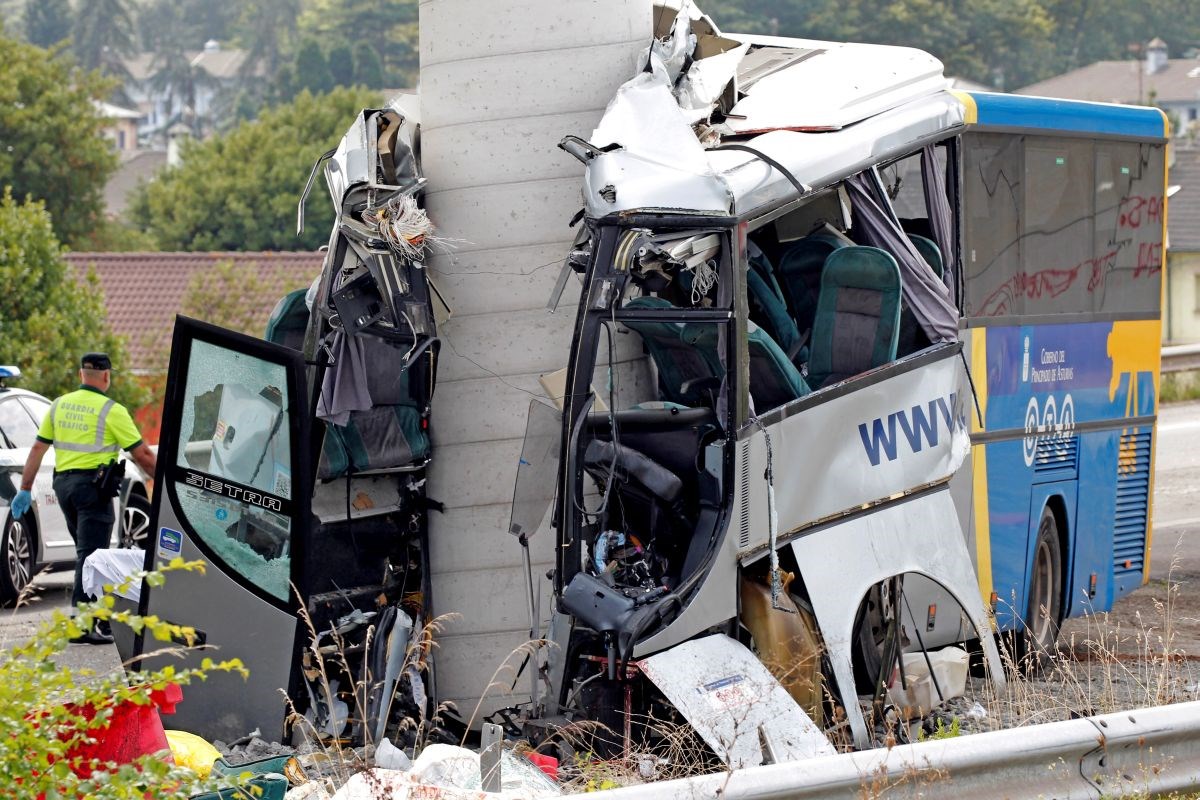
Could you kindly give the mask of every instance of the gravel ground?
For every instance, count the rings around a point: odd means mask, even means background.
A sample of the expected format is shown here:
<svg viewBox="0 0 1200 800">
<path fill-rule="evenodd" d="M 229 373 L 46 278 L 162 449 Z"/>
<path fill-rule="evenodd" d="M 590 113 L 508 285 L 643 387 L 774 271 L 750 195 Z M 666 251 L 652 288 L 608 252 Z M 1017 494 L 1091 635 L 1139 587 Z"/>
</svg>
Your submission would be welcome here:
<svg viewBox="0 0 1200 800">
<path fill-rule="evenodd" d="M 1036 677 L 1015 676 L 998 692 L 984 677 L 969 677 L 964 695 L 944 704 L 919 723 L 927 736 L 937 731 L 939 719 L 943 731 L 956 727 L 963 734 L 1032 725 L 1112 712 L 1200 699 L 1200 574 L 1173 572 L 1170 579 L 1152 581 L 1118 602 L 1112 612 L 1067 620 L 1060 634 L 1058 656 Z"/>
</svg>

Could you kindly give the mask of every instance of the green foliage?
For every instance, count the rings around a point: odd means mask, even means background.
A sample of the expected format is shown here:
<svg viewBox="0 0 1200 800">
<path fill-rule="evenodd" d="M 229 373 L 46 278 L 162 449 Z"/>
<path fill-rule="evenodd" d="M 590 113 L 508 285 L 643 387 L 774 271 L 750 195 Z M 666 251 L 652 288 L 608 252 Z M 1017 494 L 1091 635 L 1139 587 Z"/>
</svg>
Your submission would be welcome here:
<svg viewBox="0 0 1200 800">
<path fill-rule="evenodd" d="M 128 223 L 118 220 L 101 218 L 92 229 L 75 240 L 73 249 L 80 252 L 136 252 L 153 251 L 157 249 L 156 241 L 143 231 L 133 227 Z"/>
<path fill-rule="evenodd" d="M 301 0 L 248 0 L 243 6 L 236 28 L 235 43 L 248 50 L 246 61 L 242 65 L 243 77 L 246 83 L 261 82 L 257 75 L 259 68 L 272 80 L 286 60 L 295 36 L 297 20 L 300 14 Z"/>
<path fill-rule="evenodd" d="M 368 87 L 374 89 L 383 88 L 383 65 L 379 55 L 372 46 L 364 44 L 356 48 L 353 55 L 354 63 L 354 81 L 356 85 Z"/>
<path fill-rule="evenodd" d="M 802 4 L 789 0 L 711 0 L 702 6 L 723 29 L 840 41 L 856 41 L 913 46 L 932 53 L 944 62 L 948 74 L 1011 90 L 1096 61 L 1139 57 L 1136 48 L 1158 35 L 1166 40 L 1175 57 L 1200 40 L 1200 5 L 1191 0 L 1113 0 L 1101 4 L 1086 0 L 975 0 L 967 4 L 956 0 L 814 0 Z"/>
<path fill-rule="evenodd" d="M 1161 378 L 1160 401 L 1164 403 L 1192 401 L 1200 399 L 1200 373 L 1193 371 L 1186 371 L 1163 374 Z"/>
<path fill-rule="evenodd" d="M 188 48 L 195 51 L 207 40 L 228 41 L 232 36 L 234 25 L 238 17 L 240 4 L 213 2 L 209 0 L 175 0 L 169 3 L 157 0 L 157 2 L 141 3 L 138 9 L 136 21 L 139 37 L 144 50 L 155 51 L 154 42 L 173 33 L 189 42 Z M 170 7 L 169 12 L 164 14 L 166 5 Z"/>
<path fill-rule="evenodd" d="M 41 47 L 49 47 L 69 37 L 71 30 L 71 20 L 69 0 L 26 0 L 24 10 L 24 25 L 26 39 L 34 45 Z"/>
<path fill-rule="evenodd" d="M 184 686 L 218 672 L 249 674 L 237 658 L 218 662 L 206 658 L 197 669 L 178 669 L 173 666 L 135 673 L 136 682 L 130 685 L 124 674 L 100 675 L 89 669 L 74 669 L 57 662 L 72 637 L 79 635 L 99 619 L 126 625 L 161 642 L 194 640 L 195 631 L 150 616 L 140 617 L 131 611 L 114 611 L 113 587 L 106 587 L 106 595 L 72 619 L 58 611 L 28 640 L 0 652 L 0 726 L 6 733 L 0 740 L 0 771 L 8 787 L 20 786 L 20 796 L 56 798 L 85 797 L 96 800 L 138 800 L 183 796 L 216 788 L 218 778 L 200 782 L 195 773 L 157 755 L 144 756 L 127 765 L 95 761 L 86 764 L 76 751 L 82 745 L 92 744 L 112 723 L 116 709 L 124 704 L 149 705 L 152 692 L 164 690 L 171 682 Z M 159 572 L 138 574 L 127 580 L 161 585 L 166 571 L 203 571 L 204 562 L 176 559 Z M 72 769 L 90 767 L 90 776 L 82 779 Z"/>
<path fill-rule="evenodd" d="M 121 56 L 131 55 L 135 49 L 135 30 L 129 0 L 80 0 L 76 9 L 72 34 L 73 51 L 78 62 L 87 69 L 98 69 L 110 75 L 124 76 L 128 73 L 121 61 Z"/>
<path fill-rule="evenodd" d="M 294 66 L 295 85 L 298 91 L 307 91 L 313 94 L 323 94 L 328 92 L 334 87 L 334 80 L 327 60 L 318 41 L 307 36 L 301 43 L 296 55 Z"/>
<path fill-rule="evenodd" d="M 106 327 L 103 294 L 95 274 L 88 274 L 86 284 L 80 284 L 61 254 L 61 248 L 53 233 L 48 214 L 40 203 L 17 203 L 7 191 L 0 199 L 0 287 L 0 318 L 4 323 L 4 334 L 0 338 L 0 363 L 17 364 L 23 371 L 19 386 L 53 397 L 77 387 L 79 356 L 88 351 L 107 351 L 118 370 L 128 363 L 124 342 Z M 115 378 L 110 395 L 132 409 L 144 404 L 145 394 L 133 379 Z"/>
<path fill-rule="evenodd" d="M 243 123 L 230 132 L 184 148 L 181 166 L 168 170 L 138 192 L 131 206 L 131 216 L 167 250 L 313 250 L 325 242 L 334 214 L 318 188 L 310 199 L 305 234 L 295 237 L 295 208 L 313 162 L 325 151 L 336 146 L 355 115 L 363 108 L 379 104 L 382 99 L 371 91 L 342 88 L 318 97 L 302 91 L 292 103 L 266 111 L 254 122 Z"/>
<path fill-rule="evenodd" d="M 218 262 L 211 268 L 196 273 L 190 278 L 179 311 L 183 315 L 258 338 L 262 337 L 275 302 L 294 290 L 307 287 L 313 276 L 299 276 L 294 270 L 261 268 L 259 264 L 227 260 Z M 148 353 L 148 368 L 164 377 L 170 355 L 171 325 L 145 343 Z"/>
<path fill-rule="evenodd" d="M 939 716 L 936 720 L 936 727 L 932 732 L 927 734 L 923 729 L 918 732 L 918 741 L 935 740 L 940 740 L 957 738 L 961 735 L 960 719 L 956 716 L 951 718 L 950 724 L 947 726 L 944 719 Z"/>
<path fill-rule="evenodd" d="M 11 187 L 13 196 L 24 199 L 27 195 L 44 202 L 51 216 L 57 237 L 70 243 L 93 228 L 101 216 L 103 207 L 102 190 L 117 162 L 101 132 L 103 121 L 91 102 L 108 94 L 111 84 L 95 75 L 74 69 L 40 48 L 0 35 L 0 127 L 0 187 Z"/>
<path fill-rule="evenodd" d="M 369 46 L 384 59 L 383 82 L 365 84 L 373 88 L 381 88 L 386 82 L 390 87 L 415 86 L 419 64 L 417 42 L 418 0 L 305 0 L 299 23 L 300 32 L 324 42 L 337 41 L 354 42 L 356 46 Z"/>
<path fill-rule="evenodd" d="M 353 47 L 348 43 L 343 41 L 336 44 L 328 50 L 328 64 L 330 73 L 335 86 L 350 86 L 355 84 L 354 71 L 355 67 Z M 377 85 L 369 88 L 379 88 Z"/>
<path fill-rule="evenodd" d="M 186 111 L 180 113 L 180 120 L 190 127 L 194 136 L 202 135 L 205 121 L 197 115 L 197 90 L 203 86 L 212 84 L 213 80 L 207 71 L 196 64 L 193 51 L 197 45 L 195 27 L 186 19 L 184 7 L 174 0 L 157 0 L 142 10 L 140 21 L 143 25 L 146 46 L 153 54 L 150 67 L 149 86 L 171 106 L 177 105 Z M 169 129 L 177 120 L 173 118 L 163 121 L 162 128 Z"/>
</svg>

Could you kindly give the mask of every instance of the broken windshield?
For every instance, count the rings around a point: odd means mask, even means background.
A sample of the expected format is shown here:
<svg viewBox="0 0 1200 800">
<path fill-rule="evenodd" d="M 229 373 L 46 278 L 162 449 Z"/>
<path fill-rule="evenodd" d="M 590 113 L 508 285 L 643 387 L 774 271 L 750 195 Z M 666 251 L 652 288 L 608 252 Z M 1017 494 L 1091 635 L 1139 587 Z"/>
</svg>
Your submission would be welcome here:
<svg viewBox="0 0 1200 800">
<path fill-rule="evenodd" d="M 201 341 L 193 341 L 179 431 L 180 450 L 177 465 L 186 469 L 184 480 L 174 484 L 183 514 L 198 536 L 233 570 L 282 600 L 288 599 L 290 572 L 290 521 L 282 512 L 291 495 L 291 463 L 286 370 L 285 366 Z"/>
</svg>

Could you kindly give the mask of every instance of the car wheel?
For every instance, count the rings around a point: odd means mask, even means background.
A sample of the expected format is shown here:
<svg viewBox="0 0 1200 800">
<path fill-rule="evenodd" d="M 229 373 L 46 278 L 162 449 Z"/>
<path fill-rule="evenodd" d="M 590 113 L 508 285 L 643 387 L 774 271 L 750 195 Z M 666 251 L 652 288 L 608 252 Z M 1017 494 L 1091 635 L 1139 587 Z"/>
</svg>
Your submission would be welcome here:
<svg viewBox="0 0 1200 800">
<path fill-rule="evenodd" d="M 151 522 L 151 505 L 148 499 L 141 495 L 131 494 L 128 499 L 122 515 L 119 541 L 122 548 L 135 548 L 146 549 L 149 538 Z"/>
<path fill-rule="evenodd" d="M 1043 509 L 1039 525 L 1029 586 L 1029 600 L 1023 634 L 1019 637 L 1018 656 L 1020 665 L 1028 672 L 1035 674 L 1045 669 L 1055 651 L 1062 619 L 1062 560 L 1057 521 L 1049 507 Z"/>
<path fill-rule="evenodd" d="M 24 589 L 28 586 L 33 577 L 34 555 L 34 538 L 30 513 L 26 513 L 22 519 L 14 519 L 10 516 L 5 526 L 0 544 L 0 599 L 6 606 L 15 603 Z"/>
</svg>

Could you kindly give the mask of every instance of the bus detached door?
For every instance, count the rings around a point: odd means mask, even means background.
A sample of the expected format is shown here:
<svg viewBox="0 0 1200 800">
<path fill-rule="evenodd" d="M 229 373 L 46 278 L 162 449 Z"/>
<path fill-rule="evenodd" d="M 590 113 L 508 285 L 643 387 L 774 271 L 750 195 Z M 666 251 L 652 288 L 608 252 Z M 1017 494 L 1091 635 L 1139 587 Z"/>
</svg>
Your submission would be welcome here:
<svg viewBox="0 0 1200 800">
<path fill-rule="evenodd" d="M 258 728 L 265 739 L 282 740 L 286 713 L 284 694 L 296 691 L 298 612 L 295 590 L 309 535 L 311 473 L 307 455 L 309 432 L 303 356 L 297 351 L 181 317 L 175 323 L 154 491 L 155 535 L 146 555 L 148 569 L 178 558 L 207 561 L 205 573 L 170 571 L 161 587 L 143 586 L 139 612 L 195 628 L 199 648 L 188 651 L 183 666 L 196 666 L 206 657 L 218 662 L 238 657 L 249 671 L 249 676 L 221 673 L 187 687 L 171 725 L 213 739 L 232 741 Z M 135 654 L 152 653 L 164 644 L 144 635 L 135 640 Z"/>
</svg>

